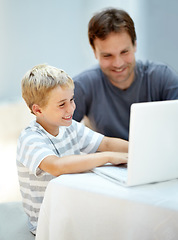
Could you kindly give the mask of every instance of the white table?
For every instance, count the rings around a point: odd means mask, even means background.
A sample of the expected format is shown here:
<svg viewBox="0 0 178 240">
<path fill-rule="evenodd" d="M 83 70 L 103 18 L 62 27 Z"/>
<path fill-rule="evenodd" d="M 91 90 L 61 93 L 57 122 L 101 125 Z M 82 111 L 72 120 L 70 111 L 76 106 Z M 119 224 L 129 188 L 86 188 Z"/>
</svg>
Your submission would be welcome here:
<svg viewBox="0 0 178 240">
<path fill-rule="evenodd" d="M 120 186 L 93 173 L 88 173 L 63 175 L 51 181 L 48 186 L 46 191 L 44 200 L 41 208 L 38 225 L 36 240 L 178 240 L 178 180 L 174 180 L 160 183 L 127 188 Z"/>
</svg>

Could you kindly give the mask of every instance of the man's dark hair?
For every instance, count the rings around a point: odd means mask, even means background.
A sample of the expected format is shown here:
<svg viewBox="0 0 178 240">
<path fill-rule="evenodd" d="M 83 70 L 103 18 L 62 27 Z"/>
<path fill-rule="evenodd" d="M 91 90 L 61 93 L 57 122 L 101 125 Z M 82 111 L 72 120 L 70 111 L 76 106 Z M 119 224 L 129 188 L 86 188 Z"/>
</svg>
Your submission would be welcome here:
<svg viewBox="0 0 178 240">
<path fill-rule="evenodd" d="M 113 33 L 118 33 L 126 31 L 129 35 L 131 39 L 134 46 L 136 39 L 136 35 L 134 23 L 132 19 L 129 15 L 128 13 L 123 10 L 118 9 L 114 8 L 108 8 L 104 10 L 95 14 L 90 20 L 88 26 L 88 36 L 90 44 L 94 50 L 95 46 L 94 45 L 94 41 L 97 37 L 98 38 L 102 40 L 105 40 L 110 33 L 115 32 Z"/>
</svg>

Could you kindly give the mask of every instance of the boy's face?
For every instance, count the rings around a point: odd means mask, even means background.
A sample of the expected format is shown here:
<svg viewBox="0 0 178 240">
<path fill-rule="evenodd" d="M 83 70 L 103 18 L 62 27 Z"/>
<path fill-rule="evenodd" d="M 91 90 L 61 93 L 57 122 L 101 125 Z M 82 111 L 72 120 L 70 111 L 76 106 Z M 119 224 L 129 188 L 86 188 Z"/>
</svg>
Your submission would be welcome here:
<svg viewBox="0 0 178 240">
<path fill-rule="evenodd" d="M 58 86 L 52 90 L 51 91 L 48 98 L 48 102 L 46 106 L 41 108 L 40 107 L 40 112 L 36 114 L 37 120 L 37 122 L 41 124 L 46 131 L 53 135 L 57 135 L 58 133 L 58 127 L 61 126 L 70 126 L 72 122 L 72 117 L 75 109 L 74 96 L 74 89 L 72 88 L 62 88 Z"/>
</svg>

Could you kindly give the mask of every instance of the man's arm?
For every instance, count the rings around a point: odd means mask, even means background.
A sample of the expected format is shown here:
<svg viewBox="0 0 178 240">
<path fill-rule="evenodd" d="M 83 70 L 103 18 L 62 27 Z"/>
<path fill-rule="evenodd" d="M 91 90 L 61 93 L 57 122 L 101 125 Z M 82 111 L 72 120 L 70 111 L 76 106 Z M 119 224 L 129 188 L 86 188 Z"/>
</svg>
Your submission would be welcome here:
<svg viewBox="0 0 178 240">
<path fill-rule="evenodd" d="M 176 72 L 172 69 L 169 67 L 167 67 L 163 73 L 164 74 L 163 76 L 164 80 L 163 93 L 163 99 L 166 100 L 173 100 L 178 99 L 178 76 L 177 72 Z"/>
<path fill-rule="evenodd" d="M 75 82 L 74 96 L 76 107 L 76 108 L 73 115 L 73 119 L 79 122 L 83 119 L 86 114 L 86 108 L 85 95 L 79 83 L 77 82 Z"/>
</svg>

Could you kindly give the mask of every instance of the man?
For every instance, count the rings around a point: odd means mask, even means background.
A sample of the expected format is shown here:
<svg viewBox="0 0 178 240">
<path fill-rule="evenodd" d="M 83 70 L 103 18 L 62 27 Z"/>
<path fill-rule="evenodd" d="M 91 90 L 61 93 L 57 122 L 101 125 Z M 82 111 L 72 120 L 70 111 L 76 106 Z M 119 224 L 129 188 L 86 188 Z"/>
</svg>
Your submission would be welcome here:
<svg viewBox="0 0 178 240">
<path fill-rule="evenodd" d="M 86 116 L 89 118 L 92 128 L 97 131 L 107 136 L 118 137 L 128 140 L 130 113 L 130 107 L 132 103 L 178 99 L 178 74 L 167 66 L 150 62 L 143 63 L 135 60 L 135 54 L 137 46 L 135 29 L 133 21 L 126 11 L 110 8 L 94 15 L 89 22 L 88 29 L 88 33 L 89 41 L 99 65 L 80 74 L 74 78 L 75 86 L 75 97 L 76 109 L 74 115 L 74 120 L 81 121 Z"/>
</svg>

